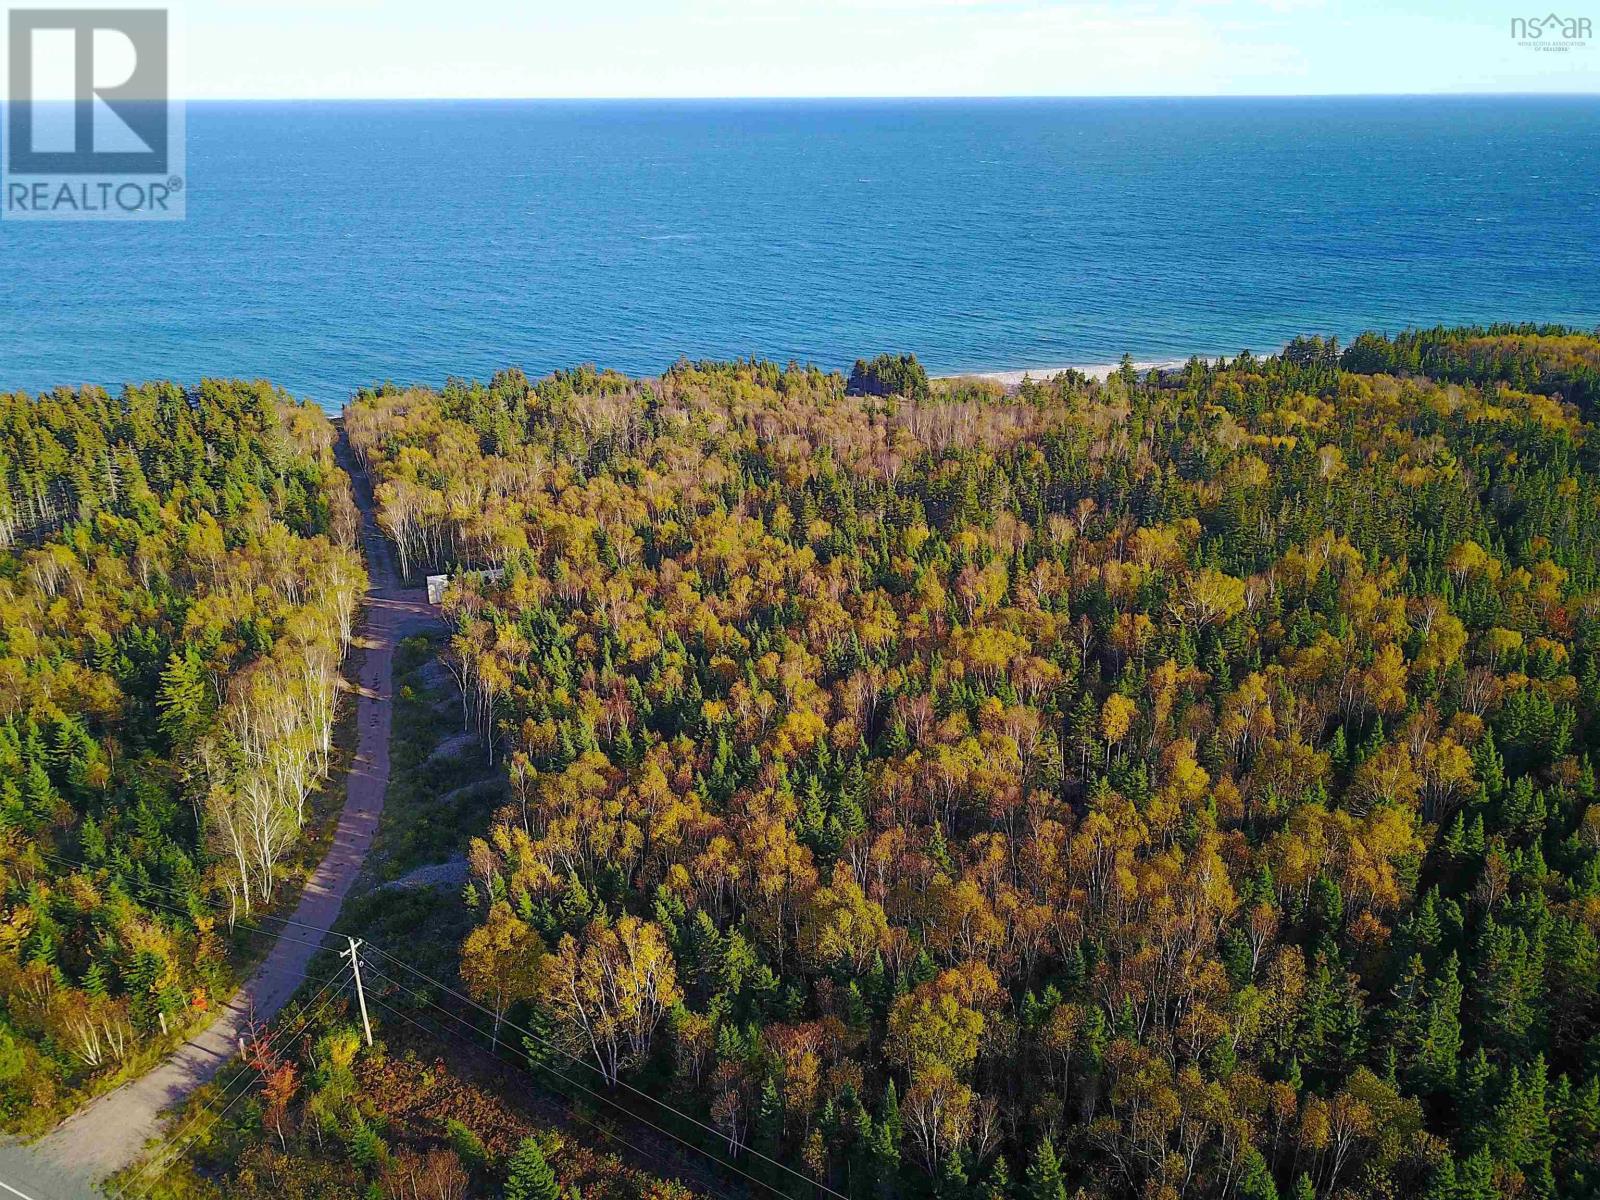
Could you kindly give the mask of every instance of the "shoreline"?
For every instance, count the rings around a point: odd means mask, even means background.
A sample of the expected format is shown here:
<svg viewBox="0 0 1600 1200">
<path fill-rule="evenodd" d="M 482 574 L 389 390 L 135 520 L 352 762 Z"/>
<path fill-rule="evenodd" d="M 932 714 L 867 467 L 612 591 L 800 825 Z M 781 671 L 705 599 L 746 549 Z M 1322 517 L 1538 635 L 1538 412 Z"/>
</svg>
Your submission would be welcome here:
<svg viewBox="0 0 1600 1200">
<path fill-rule="evenodd" d="M 932 378 L 942 381 L 978 379 L 996 382 L 1009 389 L 1019 386 L 1026 377 L 1039 382 L 1066 371 L 1075 371 L 1101 382 L 1120 369 L 1120 362 L 1072 363 L 1011 369 L 962 371 L 938 374 Z M 1182 367 L 1189 361 L 1189 357 L 1152 360 L 1135 360 L 1132 365 L 1141 373 Z"/>
</svg>

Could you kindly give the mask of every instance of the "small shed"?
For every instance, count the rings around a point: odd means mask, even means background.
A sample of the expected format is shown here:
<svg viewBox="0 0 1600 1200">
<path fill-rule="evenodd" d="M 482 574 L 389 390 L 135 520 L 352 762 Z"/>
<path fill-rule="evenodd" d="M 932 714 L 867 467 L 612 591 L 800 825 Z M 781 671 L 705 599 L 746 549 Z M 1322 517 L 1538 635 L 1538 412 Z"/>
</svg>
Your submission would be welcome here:
<svg viewBox="0 0 1600 1200">
<path fill-rule="evenodd" d="M 429 604 L 439 606 L 442 602 L 443 596 L 453 577 L 447 573 L 426 576 L 427 599 Z M 460 573 L 465 577 L 487 582 L 498 581 L 504 574 L 504 569 L 496 569 L 471 570 Z"/>
</svg>

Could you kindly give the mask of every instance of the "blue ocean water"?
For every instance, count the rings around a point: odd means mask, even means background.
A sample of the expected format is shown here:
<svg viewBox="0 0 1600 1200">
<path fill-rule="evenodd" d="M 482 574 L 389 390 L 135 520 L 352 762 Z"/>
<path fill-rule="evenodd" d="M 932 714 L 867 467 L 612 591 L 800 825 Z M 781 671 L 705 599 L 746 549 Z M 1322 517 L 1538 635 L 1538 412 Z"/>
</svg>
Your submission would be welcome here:
<svg viewBox="0 0 1600 1200">
<path fill-rule="evenodd" d="M 1293 334 L 1505 318 L 1600 324 L 1600 98 L 1450 98 L 954 101 L 278 103 L 190 105 L 187 221 L 131 225 L 0 223 L 0 389 L 207 375 L 266 377 L 334 408 L 357 386 L 377 381 L 427 382 L 519 364 L 532 374 L 585 361 L 651 374 L 680 357 L 755 355 L 845 368 L 857 355 L 912 349 L 935 371 L 1039 367 L 1277 348 Z"/>
</svg>

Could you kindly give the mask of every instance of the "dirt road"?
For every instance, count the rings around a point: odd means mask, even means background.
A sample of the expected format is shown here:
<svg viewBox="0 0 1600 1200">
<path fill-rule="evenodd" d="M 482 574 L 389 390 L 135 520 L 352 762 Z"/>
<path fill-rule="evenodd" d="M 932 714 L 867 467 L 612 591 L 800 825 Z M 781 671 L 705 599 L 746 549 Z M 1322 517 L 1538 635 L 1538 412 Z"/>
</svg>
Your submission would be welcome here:
<svg viewBox="0 0 1600 1200">
<path fill-rule="evenodd" d="M 163 1132 L 163 1113 L 209 1079 L 237 1052 L 239 1038 L 252 1022 L 271 1019 L 300 986 L 315 948 L 304 931 L 291 929 L 271 947 L 269 954 L 214 1021 L 155 1069 L 86 1106 L 29 1149 L 45 1163 L 76 1179 L 100 1179 L 134 1161 L 148 1140 Z M 333 927 L 346 894 L 359 872 L 378 825 L 388 781 L 393 655 L 398 642 L 410 631 L 436 620 L 422 589 L 402 589 L 387 543 L 377 531 L 366 481 L 341 442 L 341 461 L 353 479 L 363 516 L 362 535 L 371 584 L 358 633 L 358 746 L 348 778 L 346 800 L 331 848 L 310 877 L 291 918 L 305 926 Z"/>
</svg>

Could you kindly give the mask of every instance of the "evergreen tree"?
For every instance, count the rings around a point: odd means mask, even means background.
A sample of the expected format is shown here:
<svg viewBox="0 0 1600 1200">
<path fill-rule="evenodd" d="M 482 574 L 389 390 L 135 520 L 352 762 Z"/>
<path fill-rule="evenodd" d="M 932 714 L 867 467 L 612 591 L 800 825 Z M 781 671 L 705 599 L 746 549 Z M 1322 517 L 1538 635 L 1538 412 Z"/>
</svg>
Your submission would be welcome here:
<svg viewBox="0 0 1600 1200">
<path fill-rule="evenodd" d="M 1453 952 L 1445 961 L 1428 989 L 1427 1007 L 1415 1058 L 1417 1076 L 1421 1086 L 1427 1090 L 1448 1091 L 1455 1086 L 1463 1040 L 1460 1021 L 1462 994 L 1457 957 Z"/>
<path fill-rule="evenodd" d="M 1455 1172 L 1456 1180 L 1451 1200 L 1499 1200 L 1500 1192 L 1494 1182 L 1494 1162 L 1487 1150 L 1480 1150 L 1461 1162 Z"/>
<path fill-rule="evenodd" d="M 874 1182 L 874 1195 L 877 1200 L 897 1200 L 900 1194 L 900 1154 L 898 1130 L 898 1112 L 893 1123 L 886 1119 L 877 1123 L 873 1129 L 872 1160 L 872 1175 Z"/>
<path fill-rule="evenodd" d="M 1238 1188 L 1239 1200 L 1278 1200 L 1278 1193 L 1270 1170 L 1263 1156 L 1254 1146 L 1249 1146 L 1246 1151 Z"/>
<path fill-rule="evenodd" d="M 561 1190 L 553 1171 L 548 1164 L 536 1139 L 529 1137 L 523 1139 L 508 1161 L 504 1200 L 558 1200 Z"/>
<path fill-rule="evenodd" d="M 998 1154 L 978 1190 L 978 1200 L 1012 1200 L 1009 1171 L 1004 1154 Z"/>
<path fill-rule="evenodd" d="M 754 1149 L 767 1159 L 780 1162 L 782 1154 L 782 1140 L 784 1119 L 782 1102 L 774 1080 L 770 1075 L 764 1080 L 755 1125 Z"/>
<path fill-rule="evenodd" d="M 1052 1139 L 1047 1134 L 1039 1143 L 1025 1176 L 1025 1200 L 1066 1200 L 1067 1194 L 1065 1181 Z"/>
<path fill-rule="evenodd" d="M 934 1194 L 937 1200 L 967 1200 L 970 1191 L 968 1175 L 963 1154 L 959 1151 L 945 1155 L 939 1166 L 939 1170 L 934 1183 Z"/>
<path fill-rule="evenodd" d="M 1446 1156 L 1434 1170 L 1423 1196 L 1423 1200 L 1457 1200 L 1459 1184 L 1454 1159 Z"/>
</svg>

